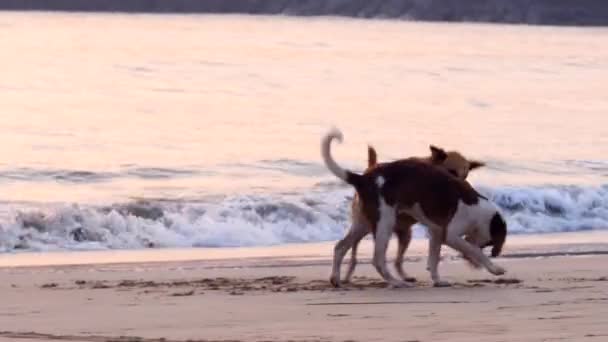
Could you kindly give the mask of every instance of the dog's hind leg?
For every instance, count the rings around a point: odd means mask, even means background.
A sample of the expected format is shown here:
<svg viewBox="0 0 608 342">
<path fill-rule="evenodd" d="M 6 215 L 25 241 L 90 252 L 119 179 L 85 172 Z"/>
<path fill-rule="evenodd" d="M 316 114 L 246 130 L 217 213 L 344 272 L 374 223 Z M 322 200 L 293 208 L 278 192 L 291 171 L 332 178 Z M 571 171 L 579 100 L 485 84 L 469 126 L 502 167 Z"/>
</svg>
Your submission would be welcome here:
<svg viewBox="0 0 608 342">
<path fill-rule="evenodd" d="M 392 235 L 396 220 L 396 209 L 386 204 L 382 198 L 380 198 L 380 213 L 376 228 L 375 242 L 374 249 L 373 264 L 377 271 L 390 286 L 399 287 L 405 287 L 410 286 L 408 283 L 395 279 L 388 270 L 386 263 L 386 254 L 390 238 Z"/>
<path fill-rule="evenodd" d="M 352 224 L 350 229 L 347 234 L 342 240 L 338 241 L 334 248 L 334 252 L 332 270 L 331 274 L 330 279 L 331 284 L 335 287 L 340 287 L 340 270 L 342 262 L 345 256 L 349 249 L 355 245 L 361 238 L 359 237 L 363 232 L 367 233 L 367 227 L 363 225 L 359 222 L 355 220 Z"/>
<path fill-rule="evenodd" d="M 354 237 L 353 235 L 354 241 L 351 251 L 351 257 L 348 270 L 346 275 L 343 281 L 345 284 L 350 282 L 355 269 L 357 264 L 357 252 L 358 246 L 360 242 L 369 232 L 368 227 L 362 224 L 360 224 L 356 227 L 360 228 L 353 231 Z"/>
<path fill-rule="evenodd" d="M 403 266 L 404 255 L 410 244 L 412 236 L 412 226 L 414 221 L 409 218 L 410 217 L 404 218 L 399 217 L 397 225 L 395 228 L 395 232 L 398 238 L 398 249 L 394 265 L 399 275 L 404 281 L 411 282 L 416 282 L 416 278 L 410 276 L 404 271 Z"/>
</svg>

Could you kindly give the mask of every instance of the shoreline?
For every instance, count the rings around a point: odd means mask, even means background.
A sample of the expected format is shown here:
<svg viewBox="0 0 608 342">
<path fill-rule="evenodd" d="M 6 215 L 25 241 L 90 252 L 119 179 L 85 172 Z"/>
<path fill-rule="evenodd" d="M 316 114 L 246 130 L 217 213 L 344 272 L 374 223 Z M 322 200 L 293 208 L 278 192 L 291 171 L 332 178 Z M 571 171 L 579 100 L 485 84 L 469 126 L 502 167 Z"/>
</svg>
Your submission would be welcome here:
<svg viewBox="0 0 608 342">
<path fill-rule="evenodd" d="M 333 254 L 333 247 L 336 241 L 328 242 L 286 244 L 271 246 L 249 247 L 147 249 L 133 250 L 71 251 L 25 252 L 0 254 L 0 268 L 77 266 L 100 265 L 172 264 L 179 263 L 206 265 L 210 268 L 255 267 L 329 265 Z M 608 254 L 608 232 L 600 231 L 579 232 L 513 235 L 508 237 L 507 247 L 501 258 L 512 259 L 569 256 L 602 255 Z M 415 262 L 426 256 L 427 240 L 423 238 L 413 240 L 406 254 L 406 262 Z M 362 241 L 358 254 L 360 264 L 370 264 L 373 246 L 372 240 L 368 237 Z M 441 254 L 452 259 L 457 257 L 454 251 L 444 246 Z M 392 259 L 396 243 L 392 241 L 389 247 L 388 260 Z"/>
</svg>

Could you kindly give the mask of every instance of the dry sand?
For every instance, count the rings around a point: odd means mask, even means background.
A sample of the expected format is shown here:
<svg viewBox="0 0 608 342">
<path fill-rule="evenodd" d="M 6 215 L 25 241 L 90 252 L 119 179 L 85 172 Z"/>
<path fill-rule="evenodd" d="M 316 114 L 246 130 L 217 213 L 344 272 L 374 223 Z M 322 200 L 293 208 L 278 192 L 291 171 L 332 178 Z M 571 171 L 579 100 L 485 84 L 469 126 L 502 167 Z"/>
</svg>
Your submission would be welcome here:
<svg viewBox="0 0 608 342">
<path fill-rule="evenodd" d="M 328 283 L 330 244 L 318 244 L 311 247 L 293 246 L 294 253 L 282 256 L 270 247 L 267 253 L 233 250 L 234 258 L 176 261 L 175 252 L 168 252 L 165 258 L 173 261 L 106 264 L 0 267 L 0 341 L 214 341 L 551 341 L 608 341 L 608 257 L 592 243 L 565 246 L 560 243 L 530 243 L 530 239 L 516 238 L 511 240 L 511 253 L 496 261 L 509 269 L 505 277 L 496 278 L 484 272 L 471 269 L 448 251 L 440 269 L 445 278 L 455 283 L 452 288 L 432 288 L 425 268 L 424 241 L 415 241 L 406 268 L 420 280 L 415 288 L 387 289 L 368 262 L 359 266 L 354 284 L 338 289 L 331 288 Z M 72 261 L 88 260 L 86 253 L 71 253 Z M 585 255 L 571 256 L 559 255 L 569 248 Z M 370 245 L 368 241 L 362 249 L 362 259 L 369 257 Z M 17 264 L 13 256 L 0 262 Z M 19 260 L 30 260 L 32 256 L 22 255 Z M 158 258 L 164 251 L 154 251 Z M 549 256 L 524 257 L 537 254 Z M 284 252 L 290 248 L 279 247 Z"/>
</svg>

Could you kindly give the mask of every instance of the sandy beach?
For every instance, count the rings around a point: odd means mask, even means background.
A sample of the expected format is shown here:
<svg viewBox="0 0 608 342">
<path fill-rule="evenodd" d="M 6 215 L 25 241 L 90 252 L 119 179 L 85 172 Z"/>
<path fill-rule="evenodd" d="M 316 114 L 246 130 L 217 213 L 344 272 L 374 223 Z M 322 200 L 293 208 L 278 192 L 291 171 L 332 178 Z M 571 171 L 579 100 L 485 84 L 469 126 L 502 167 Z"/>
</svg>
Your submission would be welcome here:
<svg viewBox="0 0 608 342">
<path fill-rule="evenodd" d="M 605 268 L 608 258 L 604 244 L 595 244 L 602 234 L 561 234 L 538 239 L 531 237 L 512 237 L 508 254 L 497 261 L 508 269 L 508 275 L 498 278 L 470 268 L 445 247 L 440 272 L 454 285 L 449 288 L 432 288 L 425 268 L 425 240 L 415 240 L 405 266 L 419 280 L 414 288 L 387 289 L 369 263 L 371 244 L 366 240 L 361 251 L 362 260 L 353 283 L 341 289 L 332 289 L 327 280 L 332 243 L 327 243 L 248 249 L 220 249 L 203 258 L 204 250 L 133 252 L 81 252 L 55 255 L 55 265 L 47 265 L 34 254 L 2 257 L 0 272 L 0 341 L 356 341 L 605 341 L 608 337 L 608 273 Z M 95 263 L 90 260 L 106 261 L 103 255 L 129 262 Z M 154 258 L 164 258 L 172 261 L 158 262 Z"/>
</svg>

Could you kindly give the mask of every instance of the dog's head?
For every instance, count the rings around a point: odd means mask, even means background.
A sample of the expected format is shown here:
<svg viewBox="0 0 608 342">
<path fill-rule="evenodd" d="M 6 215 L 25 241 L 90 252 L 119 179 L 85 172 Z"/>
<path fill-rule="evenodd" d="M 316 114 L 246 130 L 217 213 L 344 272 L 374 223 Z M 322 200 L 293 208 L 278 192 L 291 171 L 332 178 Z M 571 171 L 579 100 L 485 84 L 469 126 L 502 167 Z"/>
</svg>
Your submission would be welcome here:
<svg viewBox="0 0 608 342">
<path fill-rule="evenodd" d="M 431 156 L 423 159 L 434 165 L 442 168 L 452 175 L 462 180 L 467 178 L 470 171 L 486 165 L 482 162 L 473 160 L 469 160 L 460 153 L 456 151 L 446 151 L 442 148 L 432 145 L 430 145 Z M 370 171 L 377 166 L 377 154 L 375 150 L 372 146 L 368 146 L 368 166 L 366 172 Z"/>
<path fill-rule="evenodd" d="M 444 169 L 449 173 L 458 178 L 464 180 L 467 178 L 470 171 L 486 165 L 482 162 L 473 160 L 469 160 L 457 151 L 446 151 L 442 148 L 430 144 L 431 155 L 429 159 L 431 163 Z"/>
<path fill-rule="evenodd" d="M 507 230 L 507 226 L 505 221 L 499 213 L 495 213 L 490 223 L 490 235 L 491 241 L 484 246 L 484 247 L 492 245 L 492 249 L 491 253 L 492 257 L 497 257 L 501 254 L 504 244 L 506 240 Z"/>
<path fill-rule="evenodd" d="M 466 241 L 483 249 L 486 247 L 492 247 L 491 254 L 492 257 L 497 257 L 501 254 L 507 235 L 507 225 L 500 213 L 496 212 L 487 226 L 482 229 L 477 230 L 477 233 L 472 235 L 467 235 L 465 238 Z"/>
</svg>

